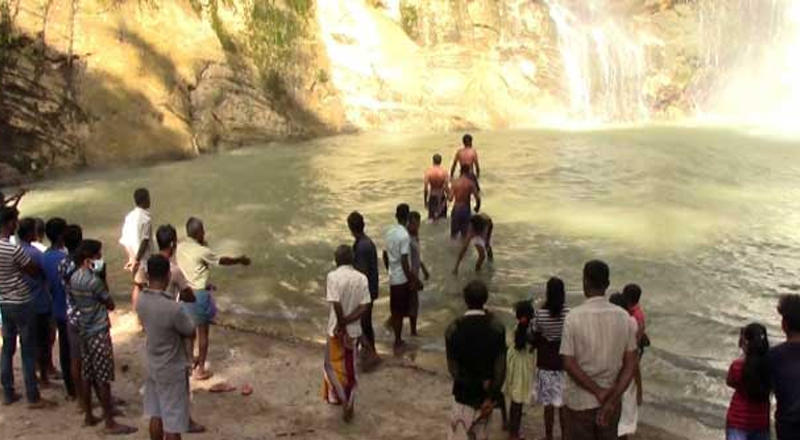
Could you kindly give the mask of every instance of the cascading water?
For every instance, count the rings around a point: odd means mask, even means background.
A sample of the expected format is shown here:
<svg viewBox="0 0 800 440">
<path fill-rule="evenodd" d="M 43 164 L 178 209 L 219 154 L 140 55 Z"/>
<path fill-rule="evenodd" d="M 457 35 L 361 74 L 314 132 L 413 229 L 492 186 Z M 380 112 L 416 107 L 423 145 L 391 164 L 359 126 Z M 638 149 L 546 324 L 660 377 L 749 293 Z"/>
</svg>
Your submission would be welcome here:
<svg viewBox="0 0 800 440">
<path fill-rule="evenodd" d="M 797 126 L 797 115 L 800 110 L 800 84 L 797 80 L 800 75 L 800 0 L 715 0 L 700 3 L 700 29 L 699 42 L 705 75 L 700 76 L 693 90 L 699 115 L 762 125 L 778 126 L 784 128 Z"/>
<path fill-rule="evenodd" d="M 563 65 L 565 86 L 569 93 L 570 115 L 573 119 L 584 122 L 636 121 L 647 119 L 649 114 L 645 98 L 644 87 L 646 68 L 645 43 L 646 39 L 627 28 L 613 16 L 611 0 L 546 0 L 551 18 L 558 32 L 558 45 Z"/>
</svg>

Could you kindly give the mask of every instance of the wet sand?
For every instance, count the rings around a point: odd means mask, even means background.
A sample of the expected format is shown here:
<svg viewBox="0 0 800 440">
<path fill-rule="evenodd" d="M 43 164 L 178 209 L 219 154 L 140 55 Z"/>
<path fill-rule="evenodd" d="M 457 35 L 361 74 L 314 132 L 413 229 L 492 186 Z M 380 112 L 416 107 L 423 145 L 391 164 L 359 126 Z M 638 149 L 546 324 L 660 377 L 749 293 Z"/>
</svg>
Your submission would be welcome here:
<svg viewBox="0 0 800 440">
<path fill-rule="evenodd" d="M 376 371 L 361 375 L 355 420 L 349 425 L 342 422 L 340 409 L 323 403 L 320 393 L 323 349 L 318 343 L 258 334 L 217 325 L 211 329 L 210 368 L 216 373 L 208 382 L 193 381 L 192 413 L 194 418 L 208 428 L 208 432 L 184 437 L 198 440 L 315 439 L 380 439 L 446 439 L 449 409 L 451 404 L 450 383 L 442 372 L 420 367 L 407 359 L 388 358 Z M 46 410 L 30 411 L 23 402 L 7 407 L 0 407 L 0 439 L 24 439 L 59 440 L 104 438 L 100 428 L 84 428 L 75 404 L 64 401 L 62 389 L 59 384 L 42 392 L 44 397 L 58 401 L 58 407 Z M 148 421 L 143 417 L 141 391 L 144 372 L 143 359 L 144 335 L 136 331 L 135 319 L 131 313 L 120 311 L 112 314 L 114 346 L 117 378 L 113 385 L 113 393 L 128 402 L 121 422 L 139 427 L 140 432 L 123 438 L 147 438 Z M 531 440 L 542 438 L 541 408 L 527 408 L 524 418 L 524 435 Z M 634 438 L 653 440 L 687 440 L 645 425 Z M 220 381 L 237 387 L 237 391 L 214 395 L 207 390 Z M 499 413 L 495 413 L 490 439 L 504 439 L 508 436 L 501 430 Z M 17 355 L 15 376 L 18 392 L 23 390 Z M 246 398 L 240 391 L 245 383 L 253 387 L 254 393 Z"/>
</svg>

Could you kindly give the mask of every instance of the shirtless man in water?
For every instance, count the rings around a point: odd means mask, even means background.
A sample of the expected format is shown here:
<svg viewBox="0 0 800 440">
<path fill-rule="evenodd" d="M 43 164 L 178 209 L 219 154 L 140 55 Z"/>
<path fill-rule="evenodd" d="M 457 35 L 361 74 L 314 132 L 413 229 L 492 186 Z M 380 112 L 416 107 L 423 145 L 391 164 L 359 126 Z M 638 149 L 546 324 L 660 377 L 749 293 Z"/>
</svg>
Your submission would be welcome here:
<svg viewBox="0 0 800 440">
<path fill-rule="evenodd" d="M 440 219 L 447 217 L 447 208 L 449 189 L 449 177 L 445 169 L 441 168 L 442 158 L 440 154 L 433 155 L 433 166 L 426 171 L 424 177 L 424 203 L 428 210 L 428 219 L 435 222 Z"/>
<path fill-rule="evenodd" d="M 477 272 L 481 270 L 487 258 L 489 262 L 493 262 L 493 253 L 491 240 L 493 231 L 493 222 L 490 216 L 484 213 L 473 214 L 470 219 L 468 232 L 458 256 L 456 264 L 453 273 L 457 275 L 461 261 L 462 261 L 470 245 L 473 245 L 478 253 L 478 258 L 475 269 Z"/>
<path fill-rule="evenodd" d="M 454 202 L 451 217 L 451 239 L 466 238 L 468 232 L 470 219 L 472 215 L 471 202 L 473 195 L 476 201 L 475 212 L 480 212 L 481 201 L 479 192 L 475 183 L 471 177 L 470 167 L 462 164 L 460 177 L 452 182 L 449 198 Z"/>
<path fill-rule="evenodd" d="M 463 143 L 463 147 L 457 151 L 452 164 L 450 174 L 451 180 L 453 177 L 458 163 L 463 168 L 465 165 L 469 170 L 469 175 L 475 184 L 478 191 L 480 191 L 479 181 L 480 175 L 480 168 L 477 151 L 473 147 L 473 137 L 469 134 L 465 134 L 462 139 Z"/>
</svg>

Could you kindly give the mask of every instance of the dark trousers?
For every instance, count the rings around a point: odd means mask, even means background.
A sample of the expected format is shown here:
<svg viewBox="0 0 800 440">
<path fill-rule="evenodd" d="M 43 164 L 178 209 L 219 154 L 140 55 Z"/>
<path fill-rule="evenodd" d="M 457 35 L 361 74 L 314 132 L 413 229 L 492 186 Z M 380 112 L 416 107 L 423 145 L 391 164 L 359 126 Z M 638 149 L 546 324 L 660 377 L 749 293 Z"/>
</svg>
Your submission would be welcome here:
<svg viewBox="0 0 800 440">
<path fill-rule="evenodd" d="M 52 354 L 50 340 L 52 317 L 51 313 L 35 313 L 35 323 L 34 321 L 36 348 L 36 363 L 41 377 L 47 377 L 49 369 L 52 364 Z"/>
<path fill-rule="evenodd" d="M 74 397 L 76 396 L 76 390 L 71 371 L 71 363 L 70 342 L 68 334 L 68 328 L 66 320 L 60 321 L 56 319 L 57 332 L 59 344 L 59 356 L 61 369 L 66 391 L 69 396 Z"/>
<path fill-rule="evenodd" d="M 511 402 L 510 407 L 509 415 L 508 430 L 509 434 L 515 436 L 519 437 L 521 426 L 522 415 L 523 405 L 522 403 Z"/>
<path fill-rule="evenodd" d="M 565 431 L 564 440 L 618 440 L 618 428 L 621 412 L 621 408 L 617 408 L 615 414 L 609 422 L 607 426 L 601 426 L 597 424 L 597 419 L 600 408 L 582 411 L 575 411 L 565 407 Z"/>
<path fill-rule="evenodd" d="M 360 323 L 361 323 L 362 333 L 365 340 L 371 345 L 370 350 L 375 343 L 375 332 L 373 326 L 372 316 L 373 312 L 373 306 L 374 305 L 370 304 L 368 311 L 362 315 Z"/>
<path fill-rule="evenodd" d="M 35 316 L 31 303 L 25 304 L 4 304 L 0 305 L 3 320 L 2 331 L 3 345 L 0 357 L 0 379 L 3 389 L 3 397 L 6 402 L 12 401 L 15 393 L 14 385 L 13 360 L 16 350 L 18 336 L 21 343 L 21 350 L 23 373 L 27 399 L 30 404 L 39 401 L 40 397 L 35 370 L 35 337 L 34 324 Z"/>
</svg>

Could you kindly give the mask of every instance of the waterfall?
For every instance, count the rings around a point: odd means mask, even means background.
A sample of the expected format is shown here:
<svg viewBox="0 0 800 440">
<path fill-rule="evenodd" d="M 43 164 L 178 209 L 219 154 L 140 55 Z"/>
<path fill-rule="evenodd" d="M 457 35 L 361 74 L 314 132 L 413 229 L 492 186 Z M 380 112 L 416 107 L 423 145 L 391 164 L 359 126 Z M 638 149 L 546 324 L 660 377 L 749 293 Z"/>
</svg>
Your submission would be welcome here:
<svg viewBox="0 0 800 440">
<path fill-rule="evenodd" d="M 800 0 L 714 0 L 701 3 L 699 12 L 700 16 L 699 38 L 701 62 L 706 74 L 699 77 L 693 91 L 699 115 L 760 125 L 788 127 L 797 125 L 797 115 L 800 110 L 800 85 L 797 79 L 800 75 Z"/>
<path fill-rule="evenodd" d="M 612 0 L 544 0 L 549 8 L 549 14 L 556 27 L 558 35 L 558 46 L 562 61 L 564 85 L 569 94 L 570 118 L 582 122 L 609 122 L 646 120 L 649 114 L 644 91 L 646 64 L 644 39 L 627 28 L 613 14 Z"/>
</svg>

